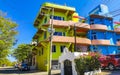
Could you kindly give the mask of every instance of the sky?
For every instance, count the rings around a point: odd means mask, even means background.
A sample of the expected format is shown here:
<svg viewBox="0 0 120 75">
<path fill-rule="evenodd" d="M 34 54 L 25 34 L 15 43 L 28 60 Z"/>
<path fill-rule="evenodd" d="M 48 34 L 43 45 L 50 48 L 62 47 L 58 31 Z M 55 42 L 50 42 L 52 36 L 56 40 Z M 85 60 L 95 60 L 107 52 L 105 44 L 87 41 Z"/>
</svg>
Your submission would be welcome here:
<svg viewBox="0 0 120 75">
<path fill-rule="evenodd" d="M 41 5 L 45 2 L 49 2 L 58 4 L 63 5 L 72 6 L 70 7 L 75 7 L 77 12 L 78 12 L 80 16 L 86 17 L 88 15 L 88 11 L 89 12 L 97 6 L 102 3 L 102 4 L 106 4 L 108 6 L 109 10 L 109 11 L 113 11 L 120 8 L 120 0 L 0 0 L 0 10 L 1 10 L 6 13 L 7 13 L 7 17 L 10 18 L 18 24 L 17 30 L 18 32 L 18 36 L 17 34 L 16 39 L 18 39 L 17 45 L 16 46 L 23 43 L 30 44 L 32 40 L 32 38 L 36 32 L 37 31 L 36 29 L 33 25 L 33 24 L 38 12 L 39 12 Z M 116 16 L 118 17 L 114 17 L 114 19 L 119 21 L 119 18 L 120 16 Z M 15 58 L 9 57 L 9 58 L 12 62 L 14 59 Z"/>
</svg>

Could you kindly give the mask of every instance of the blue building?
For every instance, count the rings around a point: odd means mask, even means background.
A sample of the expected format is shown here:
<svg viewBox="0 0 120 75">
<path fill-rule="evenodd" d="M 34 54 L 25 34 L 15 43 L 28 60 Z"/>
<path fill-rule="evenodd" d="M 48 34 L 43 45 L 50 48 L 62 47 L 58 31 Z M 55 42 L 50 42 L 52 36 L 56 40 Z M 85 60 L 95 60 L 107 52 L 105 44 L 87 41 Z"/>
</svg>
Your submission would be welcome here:
<svg viewBox="0 0 120 75">
<path fill-rule="evenodd" d="M 108 7 L 102 4 L 98 6 L 89 13 L 88 22 L 90 25 L 91 30 L 90 30 L 88 34 L 88 38 L 91 39 L 91 43 L 92 43 L 90 46 L 90 50 L 100 52 L 105 55 L 110 54 L 115 54 L 120 53 L 120 43 L 119 45 L 120 37 L 120 33 L 116 32 L 116 30 L 114 30 L 113 23 L 113 18 L 111 17 L 107 17 L 111 15 L 108 15 L 109 11 L 108 12 Z"/>
</svg>

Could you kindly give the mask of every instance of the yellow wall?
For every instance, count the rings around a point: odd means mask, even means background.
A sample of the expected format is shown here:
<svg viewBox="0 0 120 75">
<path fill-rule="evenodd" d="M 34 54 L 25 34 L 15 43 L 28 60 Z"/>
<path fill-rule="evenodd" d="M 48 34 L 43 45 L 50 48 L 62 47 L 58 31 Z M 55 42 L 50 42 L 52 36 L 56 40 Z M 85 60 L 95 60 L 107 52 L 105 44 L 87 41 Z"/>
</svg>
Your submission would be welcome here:
<svg viewBox="0 0 120 75">
<path fill-rule="evenodd" d="M 38 49 L 37 52 L 36 60 L 38 69 L 46 71 L 47 71 L 49 67 L 48 63 L 49 65 L 49 60 L 50 56 L 49 58 L 50 54 L 49 56 L 50 50 L 50 44 L 48 41 L 47 43 L 43 42 L 43 45 L 37 48 Z M 45 14 L 48 14 L 43 16 L 45 17 L 41 18 L 38 18 L 39 21 L 40 19 L 40 24 L 38 26 L 38 30 L 40 28 L 44 30 L 46 30 L 38 34 L 39 36 L 39 42 L 42 43 L 40 42 L 45 40 L 44 37 L 44 32 L 47 31 L 47 35 L 46 38 L 49 38 L 50 37 L 50 33 L 48 32 L 48 28 L 46 27 L 41 26 L 45 23 L 44 22 L 46 16 L 48 21 L 49 21 L 51 13 L 48 9 L 47 11 L 46 9 Z M 66 46 L 67 48 L 72 47 L 71 50 L 74 51 L 74 45 L 70 43 L 53 43 L 53 45 L 56 45 L 56 52 L 52 52 L 52 59 L 54 60 L 58 60 L 58 59 L 61 54 L 60 46 Z M 78 16 L 78 14 L 77 13 L 71 14 L 70 15 L 69 10 L 66 10 L 66 12 L 61 12 L 63 11 L 59 12 L 55 11 L 54 14 L 54 16 L 56 16 L 64 17 L 65 22 L 66 21 L 70 21 L 68 20 L 72 21 L 70 20 L 77 22 L 80 20 L 77 18 L 73 18 L 73 16 Z M 69 31 L 69 27 L 67 28 L 55 28 L 55 31 L 60 32 L 65 32 L 65 35 L 68 36 L 73 36 L 73 31 L 72 29 L 70 33 Z M 44 52 L 43 53 L 45 54 L 41 55 L 40 54 L 40 53 L 42 50 L 43 47 Z M 43 10 L 42 10 L 40 11 L 45 11 Z"/>
<path fill-rule="evenodd" d="M 79 18 L 74 18 L 73 16 L 79 16 L 78 13 L 75 13 L 71 16 L 73 17 L 72 20 L 72 21 L 77 22 L 79 22 Z"/>
<path fill-rule="evenodd" d="M 70 45 L 70 43 L 54 43 L 52 44 L 56 46 L 56 52 L 52 52 L 52 56 L 53 60 L 58 60 L 59 56 L 61 55 L 61 51 L 60 47 L 62 46 L 66 46 L 68 49 Z"/>
<path fill-rule="evenodd" d="M 45 47 L 43 46 L 41 46 L 37 48 L 37 53 L 36 60 L 38 61 L 36 61 L 38 69 L 41 70 L 46 71 L 47 70 L 47 46 Z M 42 47 L 43 49 L 43 55 L 42 52 Z"/>
</svg>

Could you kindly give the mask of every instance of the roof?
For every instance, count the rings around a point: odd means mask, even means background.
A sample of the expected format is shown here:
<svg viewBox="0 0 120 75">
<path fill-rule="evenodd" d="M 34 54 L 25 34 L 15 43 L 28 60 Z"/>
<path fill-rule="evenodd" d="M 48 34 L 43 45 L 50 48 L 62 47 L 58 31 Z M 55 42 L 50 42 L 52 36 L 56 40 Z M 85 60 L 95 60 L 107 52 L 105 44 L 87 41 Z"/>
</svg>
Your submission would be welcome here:
<svg viewBox="0 0 120 75">
<path fill-rule="evenodd" d="M 69 13 L 74 13 L 76 11 L 74 7 L 64 6 L 66 5 L 60 5 L 52 3 L 49 3 L 48 2 L 44 3 L 41 7 L 42 8 L 42 7 L 53 8 L 54 8 L 54 11 L 63 12 L 65 13 L 68 9 Z M 41 10 L 43 10 L 45 8 L 42 9 L 40 9 L 40 10 L 34 22 L 34 25 L 37 26 L 39 22 L 37 19 L 39 18 L 43 18 L 43 16 L 45 16 L 40 14 Z"/>
<path fill-rule="evenodd" d="M 61 5 L 52 3 L 50 3 L 47 2 L 42 5 L 43 6 L 55 8 L 67 10 L 74 11 L 76 11 L 74 7 L 70 7 L 65 5 Z"/>
</svg>

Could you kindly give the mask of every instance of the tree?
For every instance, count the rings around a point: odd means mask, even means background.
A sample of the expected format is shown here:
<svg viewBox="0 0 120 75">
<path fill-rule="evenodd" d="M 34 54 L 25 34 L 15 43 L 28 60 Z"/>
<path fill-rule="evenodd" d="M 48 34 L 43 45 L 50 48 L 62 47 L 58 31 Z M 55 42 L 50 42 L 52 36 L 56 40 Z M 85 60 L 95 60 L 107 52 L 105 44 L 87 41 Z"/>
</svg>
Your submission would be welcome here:
<svg viewBox="0 0 120 75">
<path fill-rule="evenodd" d="M 31 53 L 32 52 L 32 48 L 31 45 L 27 44 L 22 44 L 18 45 L 18 46 L 15 50 L 14 48 L 13 55 L 18 61 L 21 61 L 27 58 L 28 58 L 28 57 Z"/>
<path fill-rule="evenodd" d="M 1 61 L 7 58 L 8 54 L 9 54 L 10 50 L 12 47 L 15 40 L 15 36 L 17 33 L 16 29 L 15 29 L 17 26 L 17 24 L 8 18 L 4 18 L 6 17 L 2 15 L 4 14 L 0 11 L 0 61 Z"/>
<path fill-rule="evenodd" d="M 4 58 L 4 59 L 0 61 L 2 67 L 3 66 L 13 66 L 12 63 L 8 58 Z"/>
</svg>

